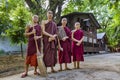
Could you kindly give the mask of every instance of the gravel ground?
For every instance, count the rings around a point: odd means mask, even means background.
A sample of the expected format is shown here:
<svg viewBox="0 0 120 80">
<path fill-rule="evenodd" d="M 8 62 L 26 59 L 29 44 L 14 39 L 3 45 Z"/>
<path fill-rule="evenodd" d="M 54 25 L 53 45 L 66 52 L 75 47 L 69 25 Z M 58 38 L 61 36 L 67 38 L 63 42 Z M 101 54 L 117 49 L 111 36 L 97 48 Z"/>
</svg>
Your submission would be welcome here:
<svg viewBox="0 0 120 80">
<path fill-rule="evenodd" d="M 81 69 L 72 69 L 73 67 L 73 63 L 69 64 L 69 66 L 72 70 L 67 71 L 63 71 L 55 73 L 50 73 L 48 75 L 48 77 L 44 78 L 40 76 L 37 76 L 33 75 L 33 71 L 29 71 L 29 75 L 25 78 L 20 78 L 21 74 L 22 73 L 18 74 L 15 75 L 2 78 L 0 78 L 0 80 L 120 80 L 120 53 L 109 53 L 111 54 L 106 54 L 91 56 L 87 56 L 85 57 L 85 61 L 83 62 L 81 62 L 80 67 L 81 65 Z M 57 64 L 55 67 L 56 71 L 57 70 L 59 69 L 59 65 Z M 48 69 L 48 73 L 49 71 L 50 72 L 50 69 Z"/>
</svg>

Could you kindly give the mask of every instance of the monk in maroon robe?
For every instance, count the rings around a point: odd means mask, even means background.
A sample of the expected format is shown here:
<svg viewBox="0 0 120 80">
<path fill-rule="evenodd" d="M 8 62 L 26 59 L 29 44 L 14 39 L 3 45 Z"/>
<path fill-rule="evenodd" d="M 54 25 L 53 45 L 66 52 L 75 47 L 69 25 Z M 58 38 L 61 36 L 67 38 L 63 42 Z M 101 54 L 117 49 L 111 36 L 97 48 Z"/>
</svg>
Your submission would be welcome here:
<svg viewBox="0 0 120 80">
<path fill-rule="evenodd" d="M 48 19 L 42 22 L 43 36 L 43 43 L 44 49 L 43 50 L 44 54 L 43 59 L 46 67 L 51 67 L 51 72 L 55 72 L 54 68 L 53 68 L 57 62 L 57 48 L 56 50 L 57 40 L 56 38 L 57 34 L 57 26 L 55 22 L 53 20 L 52 22 L 53 12 L 52 11 L 48 11 L 47 13 L 47 17 Z"/>
<path fill-rule="evenodd" d="M 62 18 L 62 22 L 61 20 L 62 26 L 58 26 L 58 28 L 63 28 L 62 30 L 66 31 L 64 32 L 66 33 L 61 33 L 61 32 L 57 35 L 60 36 L 63 34 L 65 34 L 65 37 L 64 35 L 62 39 L 60 38 L 59 37 L 60 41 L 60 44 L 63 49 L 64 50 L 59 50 L 59 56 L 60 70 L 58 71 L 62 71 L 62 63 L 65 63 L 65 70 L 71 70 L 67 67 L 67 63 L 71 63 L 71 33 L 70 29 L 66 26 L 67 22 L 67 19 L 66 18 Z M 57 29 L 59 30 L 61 29 Z"/>
<path fill-rule="evenodd" d="M 75 28 L 72 32 L 72 36 L 73 44 L 72 46 L 73 56 L 74 68 L 80 68 L 79 64 L 80 66 L 80 61 L 84 61 L 83 53 L 84 54 L 83 46 L 82 42 L 84 38 L 83 36 L 83 32 L 80 28 L 80 23 L 78 22 L 75 23 Z"/>
<path fill-rule="evenodd" d="M 35 75 L 39 74 L 37 71 L 37 64 L 38 66 L 37 59 L 37 53 L 36 55 L 37 52 L 35 42 L 35 38 L 37 40 L 38 46 L 40 50 L 40 44 L 41 32 L 41 28 L 38 23 L 38 17 L 39 16 L 35 15 L 33 17 L 33 25 L 27 25 L 25 32 L 25 36 L 29 37 L 28 38 L 28 42 L 27 53 L 25 67 L 25 71 L 22 75 L 21 77 L 23 78 L 27 76 L 28 74 L 28 69 L 29 65 L 34 66 L 35 67 L 34 74 Z M 33 35 L 36 34 L 36 36 Z"/>
</svg>

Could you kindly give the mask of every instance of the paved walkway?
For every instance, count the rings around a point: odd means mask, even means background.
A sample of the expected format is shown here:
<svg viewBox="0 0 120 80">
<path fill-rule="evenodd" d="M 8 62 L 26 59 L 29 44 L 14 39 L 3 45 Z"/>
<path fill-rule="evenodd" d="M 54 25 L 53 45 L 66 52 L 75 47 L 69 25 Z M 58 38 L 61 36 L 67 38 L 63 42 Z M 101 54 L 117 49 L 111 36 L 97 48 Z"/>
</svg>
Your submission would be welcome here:
<svg viewBox="0 0 120 80">
<path fill-rule="evenodd" d="M 29 76 L 25 78 L 20 78 L 21 74 L 17 74 L 12 76 L 9 76 L 4 78 L 0 78 L 0 80 L 120 80 L 120 53 L 113 53 L 109 54 L 105 54 L 92 56 L 87 56 L 85 57 L 85 61 L 81 63 L 81 69 L 75 69 L 67 71 L 65 71 L 54 73 L 49 73 L 47 78 L 42 78 L 41 76 L 37 76 L 33 75 L 33 71 L 29 71 Z M 72 68 L 73 68 L 73 63 L 69 64 L 69 67 Z M 59 69 L 59 65 L 57 64 L 55 68 L 57 70 Z M 50 72 L 50 69 L 48 69 L 48 72 Z"/>
</svg>

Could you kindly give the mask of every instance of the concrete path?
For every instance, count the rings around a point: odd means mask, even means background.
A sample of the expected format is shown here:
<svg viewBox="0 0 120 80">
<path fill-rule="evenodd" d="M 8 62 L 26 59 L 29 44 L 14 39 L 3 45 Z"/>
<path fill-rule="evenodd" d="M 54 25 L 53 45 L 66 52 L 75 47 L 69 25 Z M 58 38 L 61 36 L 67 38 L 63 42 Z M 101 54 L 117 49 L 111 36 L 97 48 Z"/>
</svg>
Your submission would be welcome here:
<svg viewBox="0 0 120 80">
<path fill-rule="evenodd" d="M 120 53 L 109 53 L 111 54 L 106 54 L 91 56 L 87 56 L 85 57 L 85 61 L 80 64 L 81 68 L 82 69 L 75 69 L 67 71 L 65 71 L 54 73 L 49 73 L 47 78 L 42 78 L 41 76 L 37 76 L 33 75 L 33 71 L 29 71 L 29 76 L 25 78 L 20 78 L 21 74 L 17 74 L 12 76 L 9 76 L 4 78 L 0 78 L 0 80 L 120 80 Z M 69 67 L 72 68 L 73 68 L 73 63 L 69 64 Z M 57 64 L 55 68 L 57 70 L 59 69 L 59 65 Z M 50 72 L 50 69 L 48 69 L 48 72 Z"/>
</svg>

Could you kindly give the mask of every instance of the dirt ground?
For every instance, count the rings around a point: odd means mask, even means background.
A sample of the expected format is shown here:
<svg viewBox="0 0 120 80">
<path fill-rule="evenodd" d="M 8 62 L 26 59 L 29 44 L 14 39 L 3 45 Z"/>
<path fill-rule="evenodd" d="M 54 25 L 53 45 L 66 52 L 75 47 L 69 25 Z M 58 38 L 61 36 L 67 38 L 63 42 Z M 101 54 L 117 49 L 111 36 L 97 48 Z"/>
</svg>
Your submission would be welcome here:
<svg viewBox="0 0 120 80">
<path fill-rule="evenodd" d="M 48 75 L 48 77 L 44 78 L 40 76 L 37 76 L 33 75 L 33 70 L 29 71 L 29 75 L 25 78 L 20 78 L 21 74 L 22 73 L 14 75 L 5 77 L 4 78 L 0 78 L 0 80 L 120 80 L 120 53 L 110 53 L 108 54 L 97 55 L 89 56 L 85 56 L 85 61 L 80 64 L 81 68 L 79 69 L 73 69 L 73 63 L 72 63 L 68 65 L 72 70 L 63 71 L 55 73 L 50 73 Z M 57 71 L 59 70 L 59 66 L 58 64 L 55 66 L 55 70 Z M 48 68 L 48 73 L 49 71 L 50 72 L 50 68 Z"/>
<path fill-rule="evenodd" d="M 21 55 L 8 55 L 4 56 L 0 56 L 0 77 L 3 77 L 12 75 L 23 72 L 24 70 L 24 58 L 21 57 Z"/>
</svg>

